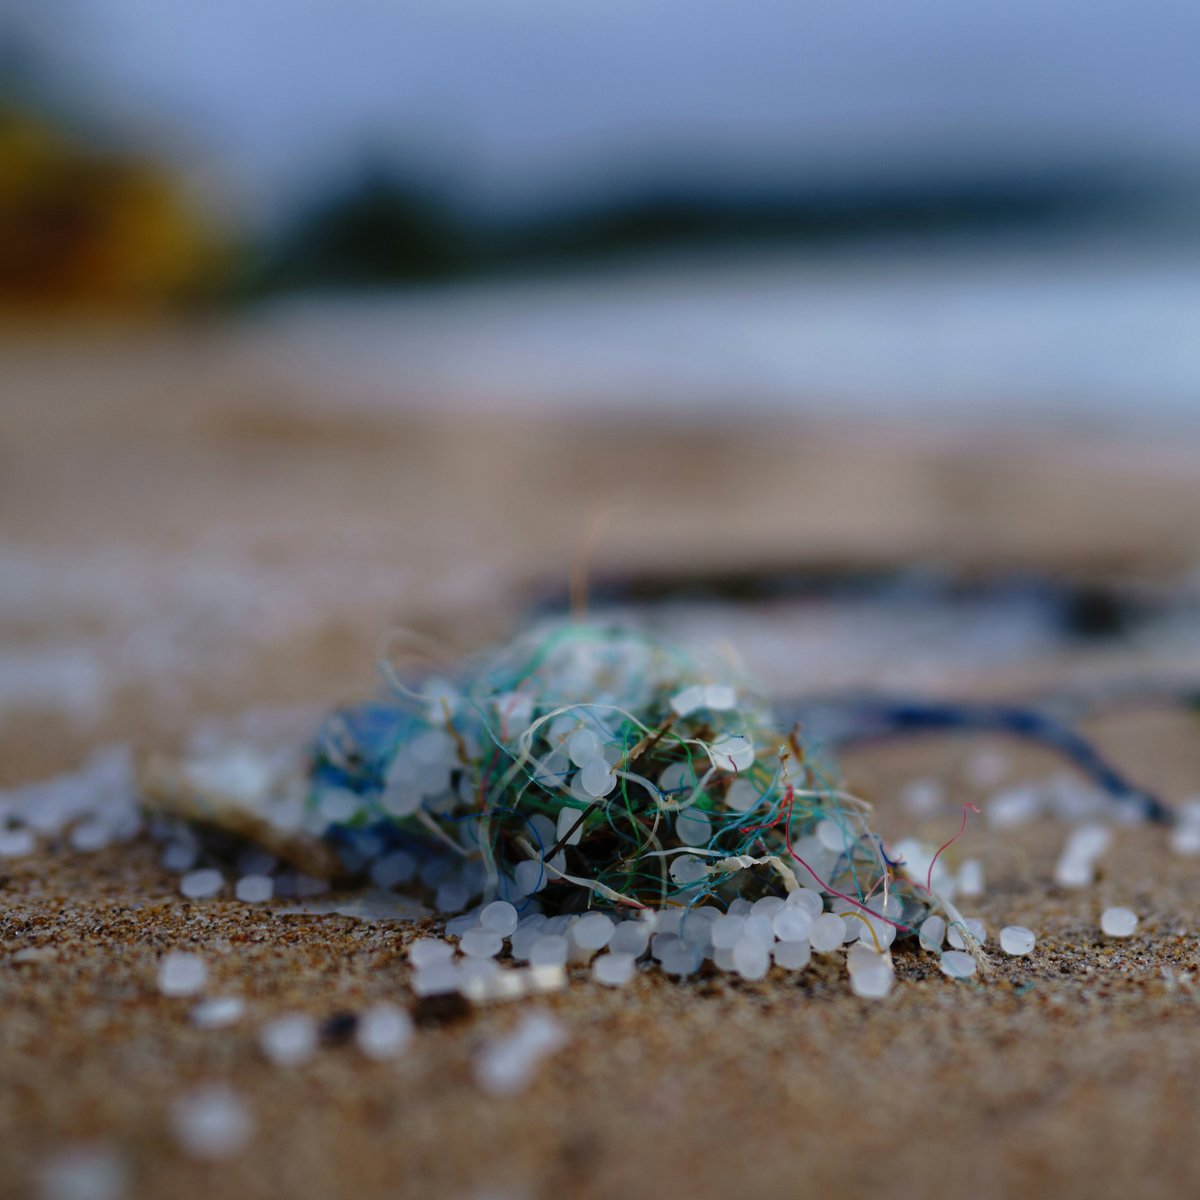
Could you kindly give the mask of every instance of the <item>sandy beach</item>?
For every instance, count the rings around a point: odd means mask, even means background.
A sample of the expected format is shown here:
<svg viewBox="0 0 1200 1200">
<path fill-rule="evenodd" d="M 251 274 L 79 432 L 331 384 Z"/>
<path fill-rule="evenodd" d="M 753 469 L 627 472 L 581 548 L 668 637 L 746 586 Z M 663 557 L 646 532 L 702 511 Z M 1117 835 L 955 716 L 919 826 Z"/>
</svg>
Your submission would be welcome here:
<svg viewBox="0 0 1200 1200">
<path fill-rule="evenodd" d="M 893 1189 L 935 1197 L 1192 1195 L 1200 1185 L 1194 1114 L 1200 1104 L 1200 906 L 1196 860 L 1170 854 L 1161 828 L 1119 828 L 1093 888 L 1067 893 L 1052 882 L 1066 827 L 1046 820 L 1009 832 L 977 823 L 956 852 L 982 860 L 988 891 L 973 907 L 991 931 L 1017 923 L 1039 934 L 1029 959 L 996 954 L 988 978 L 954 984 L 916 947 L 897 949 L 897 988 L 881 1003 L 855 997 L 836 962 L 752 984 L 714 973 L 678 983 L 652 973 L 609 992 L 578 971 L 565 991 L 531 1003 L 557 1014 L 570 1038 L 521 1096 L 496 1101 L 477 1088 L 470 1065 L 481 1044 L 514 1025 L 522 1006 L 422 1014 L 417 1038 L 395 1064 L 374 1063 L 332 1039 L 310 1064 L 287 1071 L 261 1057 L 254 1030 L 271 1015 L 299 1009 L 325 1021 L 385 997 L 413 1006 L 404 946 L 419 931 L 409 924 L 284 915 L 227 898 L 187 902 L 148 839 L 86 855 L 57 844 L 0 864 L 0 1195 L 36 1195 L 37 1172 L 71 1146 L 101 1145 L 120 1159 L 128 1197 L 423 1196 L 486 1198 L 766 1194 L 851 1198 Z M 782 418 L 734 436 L 714 418 L 618 431 L 589 419 L 521 421 L 486 412 L 340 411 L 334 396 L 282 393 L 276 372 L 257 373 L 216 328 L 61 341 L 13 338 L 5 350 L 0 421 L 0 784 L 10 786 L 76 768 L 92 747 L 114 741 L 172 749 L 203 719 L 264 707 L 322 708 L 370 693 L 379 634 L 397 625 L 433 636 L 454 655 L 507 635 L 538 602 L 564 593 L 572 556 L 596 512 L 613 511 L 593 554 L 596 579 L 667 578 L 929 564 L 967 578 L 1015 572 L 1173 588 L 1200 560 L 1200 455 L 1190 446 L 1131 445 L 1100 437 Z M 847 756 L 842 767 L 887 836 L 949 837 L 962 804 L 992 795 L 969 781 L 971 757 L 993 742 L 935 739 L 883 745 Z M 1086 728 L 1127 773 L 1174 803 L 1200 792 L 1194 715 L 1155 708 L 1096 716 Z M 200 1165 L 179 1152 L 167 1117 L 173 1098 L 202 1081 L 229 1082 L 253 1112 L 256 1133 L 239 1156 Z M 154 984 L 157 960 L 170 947 L 205 953 L 221 988 L 245 997 L 248 1016 L 231 1030 L 201 1031 Z M 1070 682 L 1087 674 L 1090 651 L 1015 665 L 1002 684 Z M 1043 777 L 1061 767 L 1043 753 L 1003 747 L 1006 781 Z M 899 801 L 911 781 L 940 781 L 947 805 L 921 818 Z M 1109 904 L 1129 905 L 1141 918 L 1133 938 L 1103 938 L 1098 915 Z M 999 675 L 947 673 L 945 684 L 994 695 Z M 1200 665 L 1181 650 L 1174 667 L 1185 677 Z M 1121 669 L 1141 662 L 1136 644 L 1122 649 Z"/>
</svg>

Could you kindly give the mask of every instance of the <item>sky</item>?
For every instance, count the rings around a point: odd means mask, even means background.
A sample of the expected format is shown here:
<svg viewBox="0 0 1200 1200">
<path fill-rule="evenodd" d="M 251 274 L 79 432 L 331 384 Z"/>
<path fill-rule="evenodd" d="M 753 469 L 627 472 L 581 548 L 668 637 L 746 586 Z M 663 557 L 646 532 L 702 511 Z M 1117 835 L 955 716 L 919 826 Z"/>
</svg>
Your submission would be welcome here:
<svg viewBox="0 0 1200 1200">
<path fill-rule="evenodd" d="M 593 188 L 621 173 L 702 162 L 707 170 L 841 178 L 962 170 L 981 161 L 1141 160 L 1187 166 L 1200 150 L 1200 4 L 1171 0 L 1004 0 L 485 0 L 39 0 L 0 0 L 48 52 L 86 100 L 185 162 L 236 207 L 249 214 L 274 213 L 325 174 L 372 150 L 396 154 L 480 207 L 522 207 Z"/>
</svg>

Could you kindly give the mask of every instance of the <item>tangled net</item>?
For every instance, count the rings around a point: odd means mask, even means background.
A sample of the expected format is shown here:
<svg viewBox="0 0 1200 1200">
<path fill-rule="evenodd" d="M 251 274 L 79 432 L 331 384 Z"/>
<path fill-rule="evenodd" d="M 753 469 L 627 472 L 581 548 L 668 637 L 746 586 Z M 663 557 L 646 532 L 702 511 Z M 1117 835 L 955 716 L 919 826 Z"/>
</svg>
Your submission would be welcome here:
<svg viewBox="0 0 1200 1200">
<path fill-rule="evenodd" d="M 458 912 L 478 898 L 567 913 L 589 907 L 686 908 L 809 891 L 815 907 L 860 916 L 877 945 L 885 945 L 945 902 L 894 863 L 868 824 L 869 806 L 828 782 L 807 758 L 797 731 L 780 730 L 767 703 L 719 658 L 700 658 L 638 630 L 589 622 L 566 622 L 534 630 L 470 666 L 452 680 L 436 676 L 415 687 L 388 669 L 393 695 L 385 702 L 339 711 L 326 722 L 313 749 L 308 827 L 330 841 L 351 870 L 388 856 L 418 864 L 420 881 L 436 892 L 438 909 Z"/>
</svg>

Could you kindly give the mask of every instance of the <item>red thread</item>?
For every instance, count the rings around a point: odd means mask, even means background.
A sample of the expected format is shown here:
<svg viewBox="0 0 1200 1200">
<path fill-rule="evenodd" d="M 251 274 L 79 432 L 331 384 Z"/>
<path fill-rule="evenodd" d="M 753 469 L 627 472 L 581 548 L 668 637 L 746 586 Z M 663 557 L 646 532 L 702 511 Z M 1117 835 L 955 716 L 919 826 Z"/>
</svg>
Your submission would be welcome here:
<svg viewBox="0 0 1200 1200">
<path fill-rule="evenodd" d="M 939 848 L 930 862 L 925 887 L 927 893 L 931 892 L 931 886 L 932 872 L 938 859 L 945 850 L 962 836 L 966 827 L 968 809 L 979 815 L 980 810 L 975 804 L 967 802 L 963 806 L 962 822 L 959 831 Z"/>
</svg>

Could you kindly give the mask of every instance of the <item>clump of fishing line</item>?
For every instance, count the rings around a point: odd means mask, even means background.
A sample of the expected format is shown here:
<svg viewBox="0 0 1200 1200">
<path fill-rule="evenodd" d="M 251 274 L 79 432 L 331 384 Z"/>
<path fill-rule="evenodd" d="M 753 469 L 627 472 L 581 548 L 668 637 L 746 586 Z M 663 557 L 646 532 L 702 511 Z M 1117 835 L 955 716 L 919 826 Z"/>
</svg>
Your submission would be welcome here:
<svg viewBox="0 0 1200 1200">
<path fill-rule="evenodd" d="M 456 674 L 413 681 L 390 669 L 391 694 L 384 702 L 339 711 L 325 723 L 312 754 L 309 828 L 333 845 L 350 871 L 389 861 L 408 863 L 443 913 L 504 899 L 521 911 L 575 912 L 587 909 L 729 908 L 734 903 L 807 892 L 816 914 L 828 907 L 863 924 L 863 939 L 881 949 L 943 904 L 924 882 L 905 876 L 868 824 L 869 806 L 835 786 L 807 759 L 797 731 L 780 728 L 770 707 L 725 660 L 686 652 L 633 627 L 592 622 L 564 622 L 536 628 Z"/>
</svg>

